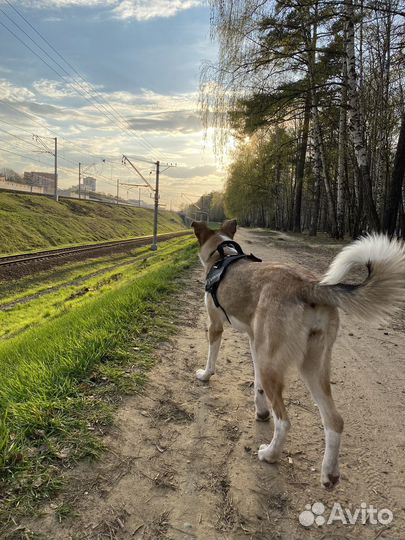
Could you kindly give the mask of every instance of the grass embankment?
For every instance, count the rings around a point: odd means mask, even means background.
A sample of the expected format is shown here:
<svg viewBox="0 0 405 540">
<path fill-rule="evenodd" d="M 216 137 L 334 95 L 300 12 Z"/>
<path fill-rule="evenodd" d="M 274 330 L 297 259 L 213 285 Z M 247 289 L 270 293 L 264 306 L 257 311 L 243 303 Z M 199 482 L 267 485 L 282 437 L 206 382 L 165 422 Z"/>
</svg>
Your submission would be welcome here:
<svg viewBox="0 0 405 540">
<path fill-rule="evenodd" d="M 56 246 L 66 246 L 78 244 L 112 240 L 152 234 L 153 218 L 153 210 L 149 209 L 137 208 L 83 201 L 62 199 L 58 202 L 48 197 L 23 194 L 0 193 L 0 254 L 7 254 L 44 249 Z M 171 232 L 184 228 L 181 219 L 176 213 L 162 210 L 159 213 L 159 233 Z"/>
<path fill-rule="evenodd" d="M 133 391 L 143 385 L 146 370 L 153 364 L 153 348 L 175 329 L 176 307 L 169 298 L 179 285 L 179 273 L 190 266 L 195 258 L 195 243 L 189 239 L 183 239 L 181 244 L 172 245 L 163 256 L 157 256 L 150 261 L 147 268 L 127 266 L 127 279 L 122 282 L 112 282 L 104 293 L 85 300 L 74 309 L 18 336 L 0 343 L 0 487 L 0 521 L 16 516 L 16 504 L 23 513 L 29 510 L 35 502 L 49 496 L 59 487 L 61 464 L 65 467 L 86 456 L 96 456 L 102 448 L 101 436 L 110 422 L 114 404 L 125 393 Z M 12 529 L 10 522 L 1 533 Z"/>
<path fill-rule="evenodd" d="M 135 249 L 129 253 L 72 263 L 53 270 L 48 270 L 15 282 L 7 282 L 0 283 L 0 339 L 9 339 L 20 333 L 40 324 L 45 320 L 54 318 L 75 309 L 84 302 L 99 295 L 112 288 L 119 282 L 121 285 L 134 279 L 134 270 L 142 270 L 184 244 L 184 240 L 180 238 L 161 243 L 158 253 L 151 252 L 149 246 Z"/>
</svg>

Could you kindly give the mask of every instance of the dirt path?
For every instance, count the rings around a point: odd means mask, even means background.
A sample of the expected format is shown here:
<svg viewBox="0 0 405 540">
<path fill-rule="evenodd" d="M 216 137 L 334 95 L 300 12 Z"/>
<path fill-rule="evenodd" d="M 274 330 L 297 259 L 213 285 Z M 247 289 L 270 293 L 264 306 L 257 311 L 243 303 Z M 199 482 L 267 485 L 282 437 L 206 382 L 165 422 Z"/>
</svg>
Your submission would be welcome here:
<svg viewBox="0 0 405 540">
<path fill-rule="evenodd" d="M 361 324 L 344 316 L 335 350 L 332 377 L 336 402 L 346 422 L 341 457 L 342 482 L 331 494 L 320 487 L 319 478 L 323 444 L 323 432 L 316 407 L 294 371 L 285 391 L 292 427 L 280 464 L 270 465 L 259 462 L 256 454 L 259 444 L 271 440 L 272 424 L 254 421 L 252 370 L 247 338 L 229 329 L 225 332 L 216 374 L 207 385 L 194 378 L 195 369 L 204 366 L 207 349 L 202 270 L 197 268 L 190 282 L 190 288 L 178 299 L 185 306 L 178 336 L 158 351 L 159 359 L 143 394 L 127 399 L 117 416 L 114 432 L 108 438 L 109 452 L 95 465 L 84 464 L 69 473 L 70 483 L 69 493 L 45 508 L 42 516 L 25 524 L 32 531 L 44 538 L 173 538 L 177 539 L 320 538 L 403 538 L 404 439 L 403 416 L 404 381 L 403 362 L 403 341 L 398 323 L 387 326 Z M 263 258 L 297 263 L 320 272 L 326 268 L 336 250 L 333 246 L 311 247 L 285 236 L 268 238 L 265 234 L 243 231 L 236 236 L 245 248 Z M 394 519 L 390 524 L 344 524 L 340 521 L 306 528 L 299 523 L 298 515 L 314 502 L 322 502 L 326 508 L 323 516 L 327 518 L 335 502 L 352 511 L 364 504 L 393 511 Z M 77 515 L 58 522 L 56 513 L 72 505 Z"/>
</svg>

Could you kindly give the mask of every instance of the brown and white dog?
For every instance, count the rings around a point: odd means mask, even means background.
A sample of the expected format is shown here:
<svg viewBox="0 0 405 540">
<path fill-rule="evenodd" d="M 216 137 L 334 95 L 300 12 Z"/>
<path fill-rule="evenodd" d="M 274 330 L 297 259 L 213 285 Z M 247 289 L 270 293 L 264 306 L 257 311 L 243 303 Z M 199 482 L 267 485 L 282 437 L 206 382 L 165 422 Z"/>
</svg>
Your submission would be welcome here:
<svg viewBox="0 0 405 540">
<path fill-rule="evenodd" d="M 216 294 L 223 309 L 215 306 L 211 293 L 206 293 L 205 301 L 209 317 L 209 350 L 206 368 L 197 370 L 196 377 L 207 382 L 214 373 L 224 325 L 228 317 L 233 328 L 248 333 L 254 369 L 254 385 L 256 420 L 269 419 L 269 403 L 271 407 L 274 421 L 273 439 L 269 445 L 261 445 L 258 452 L 259 460 L 273 463 L 279 459 L 290 425 L 282 394 L 286 370 L 292 363 L 296 365 L 319 408 L 325 432 L 325 449 L 321 473 L 321 484 L 331 490 L 339 480 L 339 449 L 344 420 L 337 411 L 331 394 L 330 379 L 331 351 L 336 338 L 339 322 L 338 307 L 365 320 L 383 320 L 400 306 L 404 290 L 405 250 L 401 244 L 382 235 L 372 235 L 363 237 L 344 248 L 337 256 L 321 281 L 308 272 L 282 264 L 270 262 L 258 263 L 243 259 L 229 266 Z M 236 229 L 236 220 L 229 220 L 224 223 L 219 231 L 215 232 L 202 222 L 194 222 L 192 226 L 201 247 L 199 256 L 207 274 L 220 257 L 216 247 L 225 240 L 233 239 Z M 359 285 L 345 285 L 340 282 L 354 265 L 365 265 L 369 272 L 367 279 Z M 224 248 L 226 254 L 235 254 L 235 249 L 230 246 Z"/>
</svg>

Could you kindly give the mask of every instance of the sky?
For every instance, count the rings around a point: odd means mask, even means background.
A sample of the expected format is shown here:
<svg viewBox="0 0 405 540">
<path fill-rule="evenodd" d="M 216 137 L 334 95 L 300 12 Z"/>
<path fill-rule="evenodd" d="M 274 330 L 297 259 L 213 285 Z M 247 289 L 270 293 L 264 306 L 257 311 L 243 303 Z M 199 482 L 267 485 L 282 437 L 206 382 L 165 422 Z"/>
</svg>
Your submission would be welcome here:
<svg viewBox="0 0 405 540">
<path fill-rule="evenodd" d="M 53 137 L 58 137 L 59 185 L 64 188 L 78 183 L 78 162 L 82 163 L 84 175 L 97 177 L 97 190 L 116 194 L 116 179 L 120 179 L 121 196 L 138 197 L 138 189 L 123 184 L 138 184 L 143 182 L 129 166 L 122 166 L 121 159 L 125 153 L 148 180 L 154 179 L 154 167 L 147 161 L 161 160 L 161 203 L 177 209 L 190 199 L 196 200 L 201 194 L 222 188 L 224 171 L 214 156 L 210 137 L 206 137 L 198 113 L 198 93 L 200 69 L 203 62 L 216 60 L 216 49 L 209 36 L 209 8 L 204 0 L 18 0 L 0 0 L 0 167 L 11 167 L 21 174 L 25 171 L 37 170 L 53 172 Z M 141 196 L 147 203 L 150 194 L 145 188 Z M 168 163 L 178 165 L 166 169 Z"/>
</svg>

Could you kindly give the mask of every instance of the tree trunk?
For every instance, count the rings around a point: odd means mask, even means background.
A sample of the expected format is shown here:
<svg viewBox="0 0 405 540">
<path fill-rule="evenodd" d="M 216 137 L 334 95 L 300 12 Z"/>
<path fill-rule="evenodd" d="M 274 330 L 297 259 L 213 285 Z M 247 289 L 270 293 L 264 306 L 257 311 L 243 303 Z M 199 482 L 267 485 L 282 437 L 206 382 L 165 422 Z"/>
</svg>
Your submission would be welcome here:
<svg viewBox="0 0 405 540">
<path fill-rule="evenodd" d="M 347 93 L 346 83 L 347 73 L 346 63 L 344 60 L 343 65 L 343 82 L 339 115 L 339 131 L 338 154 L 338 168 L 337 191 L 337 238 L 343 238 L 345 231 L 344 197 L 345 166 L 346 164 L 346 121 Z"/>
<path fill-rule="evenodd" d="M 322 180 L 321 169 L 321 162 L 319 152 L 319 148 L 317 144 L 314 144 L 314 158 L 313 162 L 314 178 L 314 185 L 312 205 L 312 211 L 310 227 L 309 232 L 310 236 L 316 236 L 317 232 L 319 216 L 320 206 L 320 188 Z"/>
<path fill-rule="evenodd" d="M 336 238 L 337 232 L 337 222 L 336 209 L 332 191 L 332 188 L 327 168 L 324 146 L 323 142 L 318 110 L 316 104 L 316 95 L 313 91 L 313 100 L 315 104 L 314 109 L 315 144 L 318 154 L 319 160 L 320 158 L 321 171 L 327 199 L 328 213 L 331 226 L 331 235 Z"/>
<path fill-rule="evenodd" d="M 348 113 L 349 125 L 349 130 L 353 144 L 357 162 L 361 176 L 365 207 L 367 213 L 367 217 L 372 228 L 378 231 L 380 228 L 380 221 L 376 209 L 373 197 L 370 170 L 363 134 L 364 133 L 357 88 L 356 61 L 355 52 L 354 13 L 352 0 L 345 0 L 345 35 L 346 33 L 345 46 L 347 69 Z"/>
<path fill-rule="evenodd" d="M 353 238 L 357 238 L 361 232 L 361 224 L 363 213 L 364 202 L 363 197 L 363 191 L 361 187 L 361 178 L 360 180 L 361 173 L 355 165 L 353 168 L 355 197 L 357 202 L 357 206 L 353 228 Z"/>
<path fill-rule="evenodd" d="M 388 192 L 385 208 L 383 223 L 383 229 L 391 236 L 394 234 L 397 220 L 398 211 L 405 174 L 405 111 L 401 118 L 401 126 L 397 146 L 393 170 Z"/>
<path fill-rule="evenodd" d="M 293 228 L 293 232 L 301 232 L 301 217 L 302 197 L 304 174 L 308 140 L 309 127 L 311 108 L 311 102 L 310 91 L 308 91 L 306 96 L 305 105 L 304 119 L 303 123 L 301 143 L 298 156 L 296 174 L 296 179 L 294 203 Z"/>
<path fill-rule="evenodd" d="M 316 61 L 315 52 L 317 44 L 317 21 L 313 25 L 311 41 L 307 45 L 309 49 L 308 60 L 308 72 L 311 88 L 312 115 L 314 126 L 314 140 L 315 150 L 318 156 L 320 165 L 320 170 L 322 175 L 326 193 L 328 206 L 328 213 L 330 218 L 332 230 L 332 236 L 336 236 L 337 227 L 336 210 L 329 176 L 326 161 L 325 151 L 319 117 L 318 104 L 318 98 L 316 88 Z M 315 13 L 317 13 L 318 4 L 316 2 L 315 7 Z"/>
</svg>

